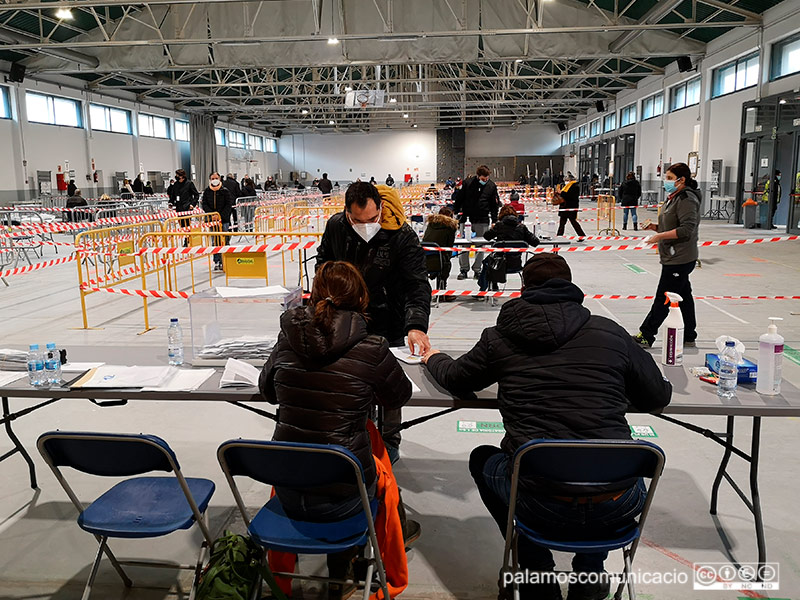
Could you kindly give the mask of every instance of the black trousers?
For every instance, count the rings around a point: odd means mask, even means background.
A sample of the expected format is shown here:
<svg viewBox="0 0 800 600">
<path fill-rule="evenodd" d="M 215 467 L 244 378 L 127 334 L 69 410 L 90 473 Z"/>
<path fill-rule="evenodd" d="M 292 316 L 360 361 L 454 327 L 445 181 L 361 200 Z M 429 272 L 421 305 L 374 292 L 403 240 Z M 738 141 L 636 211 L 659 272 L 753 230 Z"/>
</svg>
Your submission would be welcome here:
<svg viewBox="0 0 800 600">
<path fill-rule="evenodd" d="M 695 306 L 689 276 L 695 267 L 696 261 L 679 265 L 663 265 L 655 297 L 651 309 L 641 325 L 639 330 L 651 344 L 655 339 L 659 328 L 668 315 L 669 307 L 666 302 L 665 292 L 671 292 L 679 294 L 684 300 L 680 303 L 680 308 L 684 322 L 684 341 L 691 342 L 697 340 Z"/>
<path fill-rule="evenodd" d="M 577 218 L 578 212 L 576 211 L 564 211 L 560 213 L 560 221 L 557 233 L 557 236 L 562 236 L 564 233 L 567 220 L 571 223 L 578 236 L 584 237 L 585 234 L 579 223 Z"/>
</svg>

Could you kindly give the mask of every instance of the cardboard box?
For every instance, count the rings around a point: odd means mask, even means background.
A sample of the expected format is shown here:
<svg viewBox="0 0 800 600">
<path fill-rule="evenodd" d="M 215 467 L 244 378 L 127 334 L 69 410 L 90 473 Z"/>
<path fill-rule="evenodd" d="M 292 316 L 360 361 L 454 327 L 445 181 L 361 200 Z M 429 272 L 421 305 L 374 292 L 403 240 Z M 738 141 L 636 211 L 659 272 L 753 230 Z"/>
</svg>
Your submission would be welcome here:
<svg viewBox="0 0 800 600">
<path fill-rule="evenodd" d="M 757 365 L 745 358 L 738 364 L 738 383 L 755 383 L 757 378 Z M 707 353 L 705 356 L 705 366 L 711 370 L 717 376 L 719 372 L 719 355 L 715 353 Z"/>
</svg>

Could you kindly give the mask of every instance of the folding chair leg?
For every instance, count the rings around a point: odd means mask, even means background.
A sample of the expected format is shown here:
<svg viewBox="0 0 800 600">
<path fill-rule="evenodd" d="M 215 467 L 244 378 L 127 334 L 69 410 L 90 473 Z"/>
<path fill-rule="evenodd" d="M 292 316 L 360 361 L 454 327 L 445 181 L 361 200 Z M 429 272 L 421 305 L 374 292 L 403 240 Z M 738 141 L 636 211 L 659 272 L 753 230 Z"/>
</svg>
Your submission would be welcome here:
<svg viewBox="0 0 800 600">
<path fill-rule="evenodd" d="M 102 551 L 104 552 L 114 568 L 122 580 L 125 586 L 129 588 L 133 586 L 133 582 L 127 575 L 107 544 L 107 537 L 95 536 L 99 543 Z"/>
<path fill-rule="evenodd" d="M 91 594 L 92 586 L 98 570 L 100 562 L 102 558 L 105 547 L 106 539 L 105 537 L 101 537 L 99 541 L 99 547 L 94 561 L 92 565 L 88 579 L 82 596 L 82 600 L 88 600 Z"/>
<path fill-rule="evenodd" d="M 381 588 L 383 590 L 384 598 L 386 600 L 390 599 L 386 574 L 382 560 L 378 543 L 374 528 L 371 524 L 369 530 L 369 544 L 372 561 L 373 561 L 377 570 Z M 371 581 L 369 583 L 371 586 Z"/>
</svg>

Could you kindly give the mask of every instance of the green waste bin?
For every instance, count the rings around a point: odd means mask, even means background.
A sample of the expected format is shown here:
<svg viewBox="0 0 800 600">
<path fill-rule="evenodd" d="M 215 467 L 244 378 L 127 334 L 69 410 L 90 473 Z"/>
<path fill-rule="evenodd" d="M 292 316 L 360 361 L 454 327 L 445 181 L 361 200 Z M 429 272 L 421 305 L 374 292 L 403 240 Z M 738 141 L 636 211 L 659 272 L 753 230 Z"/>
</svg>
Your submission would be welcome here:
<svg viewBox="0 0 800 600">
<path fill-rule="evenodd" d="M 749 229 L 755 228 L 758 223 L 758 215 L 757 210 L 759 206 L 751 204 L 752 205 L 744 205 L 743 210 L 743 220 L 744 228 Z"/>
<path fill-rule="evenodd" d="M 768 202 L 761 202 L 758 204 L 759 214 L 759 224 L 762 229 L 769 229 L 769 211 L 770 207 Z"/>
</svg>

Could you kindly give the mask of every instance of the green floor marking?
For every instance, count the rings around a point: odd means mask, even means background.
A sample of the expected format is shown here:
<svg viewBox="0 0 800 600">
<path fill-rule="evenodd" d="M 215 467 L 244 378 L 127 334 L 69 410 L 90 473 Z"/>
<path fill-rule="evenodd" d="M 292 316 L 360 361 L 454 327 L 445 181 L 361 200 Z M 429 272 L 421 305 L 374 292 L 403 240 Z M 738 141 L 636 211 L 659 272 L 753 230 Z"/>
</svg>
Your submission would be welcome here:
<svg viewBox="0 0 800 600">
<path fill-rule="evenodd" d="M 505 433 L 503 422 L 482 421 L 465 421 L 459 420 L 457 423 L 457 432 L 476 433 Z M 655 431 L 651 426 L 646 426 L 630 425 L 631 437 L 640 438 L 657 438 L 658 436 Z"/>
<path fill-rule="evenodd" d="M 658 436 L 655 431 L 651 426 L 644 426 L 630 425 L 631 433 L 632 437 L 641 438 L 657 438 Z"/>
<path fill-rule="evenodd" d="M 791 347 L 787 345 L 784 345 L 784 356 L 789 360 L 796 364 L 800 365 L 800 351 Z"/>
<path fill-rule="evenodd" d="M 632 264 L 626 264 L 622 265 L 624 266 L 633 272 L 637 274 L 642 274 L 647 272 L 646 270 L 642 268 L 635 264 L 630 263 Z"/>
</svg>

